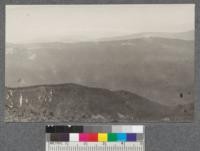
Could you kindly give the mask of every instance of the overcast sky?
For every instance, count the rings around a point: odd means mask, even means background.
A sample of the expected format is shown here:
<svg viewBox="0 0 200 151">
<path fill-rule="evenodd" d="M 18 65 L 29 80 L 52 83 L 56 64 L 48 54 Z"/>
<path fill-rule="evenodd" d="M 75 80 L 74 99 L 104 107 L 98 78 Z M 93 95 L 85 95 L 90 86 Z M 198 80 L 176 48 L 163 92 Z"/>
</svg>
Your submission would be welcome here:
<svg viewBox="0 0 200 151">
<path fill-rule="evenodd" d="M 130 5 L 6 5 L 6 41 L 16 43 L 38 42 L 63 41 L 70 41 L 88 39 L 88 40 L 97 38 L 118 36 L 143 32 L 182 32 L 192 30 L 194 30 L 194 4 L 171 4 L 143 5 L 134 4 Z"/>
</svg>

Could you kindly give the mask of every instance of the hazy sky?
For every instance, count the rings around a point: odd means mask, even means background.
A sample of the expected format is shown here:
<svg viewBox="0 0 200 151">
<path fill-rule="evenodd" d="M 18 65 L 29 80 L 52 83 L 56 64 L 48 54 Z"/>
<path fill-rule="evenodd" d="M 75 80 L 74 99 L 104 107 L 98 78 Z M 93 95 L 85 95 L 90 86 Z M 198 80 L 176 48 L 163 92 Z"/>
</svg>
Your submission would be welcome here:
<svg viewBox="0 0 200 151">
<path fill-rule="evenodd" d="M 131 5 L 6 5 L 6 41 L 16 43 L 38 42 L 59 41 L 89 40 L 98 38 L 117 36 L 142 32 L 182 32 L 190 30 L 194 30 L 194 4 L 162 4 L 152 5 L 154 4 L 144 5 L 133 4 Z"/>
</svg>

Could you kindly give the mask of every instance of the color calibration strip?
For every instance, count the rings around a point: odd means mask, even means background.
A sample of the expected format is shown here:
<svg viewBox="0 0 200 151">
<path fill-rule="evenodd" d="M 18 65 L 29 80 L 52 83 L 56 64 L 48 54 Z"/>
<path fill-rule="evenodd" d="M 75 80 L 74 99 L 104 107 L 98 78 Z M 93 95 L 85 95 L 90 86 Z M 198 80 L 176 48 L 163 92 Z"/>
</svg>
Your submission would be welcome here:
<svg viewBox="0 0 200 151">
<path fill-rule="evenodd" d="M 121 132 L 126 133 L 144 133 L 144 126 L 142 125 L 121 125 L 103 126 L 73 126 L 67 125 L 69 126 L 58 125 L 60 126 L 52 126 L 48 125 L 50 126 L 46 126 L 46 133 L 84 133 L 93 132 L 110 133 L 108 132 L 117 133 Z"/>
<path fill-rule="evenodd" d="M 114 126 L 46 126 L 46 151 L 76 151 L 83 150 L 87 151 L 88 150 L 107 151 L 110 149 L 110 151 L 118 149 L 118 151 L 130 151 L 128 150 L 137 151 L 144 151 L 144 126 L 138 125 L 133 125 L 135 126 L 129 125 L 125 125 L 121 126 L 117 125 L 112 125 Z"/>
<path fill-rule="evenodd" d="M 124 142 L 129 141 L 127 142 L 134 141 L 140 141 L 142 135 L 141 134 L 131 133 L 69 133 L 52 133 L 48 136 L 50 136 L 50 139 L 49 140 L 53 142 L 110 142 L 119 141 Z"/>
</svg>

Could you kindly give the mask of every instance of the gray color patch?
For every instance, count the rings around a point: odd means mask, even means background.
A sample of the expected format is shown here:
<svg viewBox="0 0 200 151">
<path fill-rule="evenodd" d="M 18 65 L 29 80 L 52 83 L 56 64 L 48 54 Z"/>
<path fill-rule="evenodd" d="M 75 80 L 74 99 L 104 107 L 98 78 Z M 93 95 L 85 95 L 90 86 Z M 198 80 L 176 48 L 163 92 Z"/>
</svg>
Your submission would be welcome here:
<svg viewBox="0 0 200 151">
<path fill-rule="evenodd" d="M 136 137 L 137 137 L 137 141 L 141 141 L 144 140 L 144 135 L 146 134 L 137 134 Z"/>
</svg>

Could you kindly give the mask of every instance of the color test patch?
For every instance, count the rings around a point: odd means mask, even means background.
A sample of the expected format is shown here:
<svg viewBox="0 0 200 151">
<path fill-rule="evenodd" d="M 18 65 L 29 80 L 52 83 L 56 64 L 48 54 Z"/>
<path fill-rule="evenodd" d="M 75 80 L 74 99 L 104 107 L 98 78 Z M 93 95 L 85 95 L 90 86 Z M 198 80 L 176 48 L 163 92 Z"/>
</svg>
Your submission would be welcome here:
<svg viewBox="0 0 200 151">
<path fill-rule="evenodd" d="M 106 151 L 145 151 L 145 138 L 143 126 L 139 126 L 119 125 L 114 125 L 113 129 L 110 128 L 113 126 L 88 126 L 84 128 L 84 126 L 50 126 L 46 127 L 46 151 L 67 151 L 65 150 L 72 151 L 95 151 L 93 150 Z"/>
<path fill-rule="evenodd" d="M 89 139 L 89 134 L 85 133 L 80 133 L 79 136 L 79 141 L 82 142 L 87 142 Z"/>
<path fill-rule="evenodd" d="M 111 126 L 112 128 L 112 133 L 122 133 L 120 132 L 125 133 L 144 133 L 144 126 L 142 125 L 115 125 Z"/>
<path fill-rule="evenodd" d="M 49 135 L 47 138 L 52 141 L 56 142 L 60 141 L 61 142 L 67 142 L 65 141 L 74 142 L 120 142 L 129 142 L 140 141 L 144 140 L 144 127 L 142 126 L 130 126 L 126 125 L 124 126 L 114 125 L 116 126 L 112 126 L 112 130 L 109 127 L 109 126 L 99 126 L 88 126 L 85 128 L 82 126 L 47 126 L 46 129 L 46 133 L 50 134 Z M 95 128 L 98 128 L 96 129 L 102 131 L 106 131 L 110 130 L 110 131 L 110 132 L 94 132 L 96 131 Z M 111 131 L 122 131 L 120 132 L 112 132 Z M 92 132 L 88 131 L 91 129 Z M 83 132 L 85 130 L 88 132 Z M 137 132 L 138 133 L 133 133 L 133 132 Z"/>
<path fill-rule="evenodd" d="M 46 133 L 144 133 L 144 126 L 142 125 L 115 125 L 107 126 L 109 125 L 103 126 L 98 126 L 94 125 L 96 126 L 46 126 Z"/>
<path fill-rule="evenodd" d="M 85 127 L 81 126 L 65 126 L 60 125 L 56 126 L 46 126 L 46 133 L 83 133 L 83 128 Z"/>
<path fill-rule="evenodd" d="M 117 133 L 117 141 L 120 141 L 125 142 L 126 140 L 126 134 L 124 133 Z"/>
<path fill-rule="evenodd" d="M 133 133 L 127 133 L 126 136 L 126 141 L 136 141 L 137 139 L 137 134 Z"/>
<path fill-rule="evenodd" d="M 69 141 L 74 142 L 78 142 L 79 140 L 79 133 L 70 133 L 69 136 Z"/>
<path fill-rule="evenodd" d="M 69 141 L 69 134 L 67 133 L 52 133 L 50 136 L 50 140 L 53 141 L 58 142 L 58 141 L 62 142 L 66 142 Z"/>
<path fill-rule="evenodd" d="M 107 142 L 107 133 L 98 133 L 98 141 L 101 142 Z"/>
<path fill-rule="evenodd" d="M 117 134 L 115 133 L 108 133 L 108 142 L 113 142 L 117 141 Z"/>
<path fill-rule="evenodd" d="M 91 142 L 97 142 L 98 140 L 98 133 L 90 133 L 88 137 L 88 141 Z"/>
<path fill-rule="evenodd" d="M 98 142 L 98 134 L 96 133 L 80 133 L 79 136 L 79 141 L 82 142 Z"/>
</svg>

